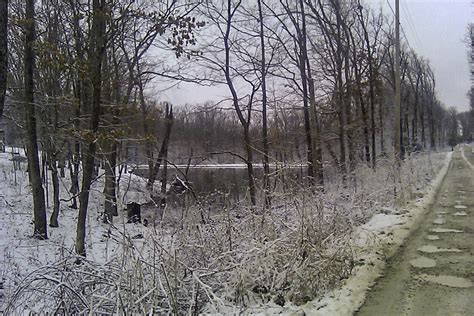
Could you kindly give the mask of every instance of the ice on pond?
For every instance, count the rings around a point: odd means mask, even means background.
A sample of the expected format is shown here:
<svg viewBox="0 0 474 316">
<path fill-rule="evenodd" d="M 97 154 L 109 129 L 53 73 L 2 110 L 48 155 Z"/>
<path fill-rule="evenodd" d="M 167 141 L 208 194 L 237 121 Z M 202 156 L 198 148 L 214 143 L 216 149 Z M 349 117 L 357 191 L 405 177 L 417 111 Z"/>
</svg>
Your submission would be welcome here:
<svg viewBox="0 0 474 316">
<path fill-rule="evenodd" d="M 435 283 L 446 286 L 458 288 L 469 288 L 473 286 L 473 284 L 471 280 L 465 278 L 446 275 L 436 275 L 438 276 L 432 275 L 422 274 L 417 277 L 422 280 Z"/>
</svg>

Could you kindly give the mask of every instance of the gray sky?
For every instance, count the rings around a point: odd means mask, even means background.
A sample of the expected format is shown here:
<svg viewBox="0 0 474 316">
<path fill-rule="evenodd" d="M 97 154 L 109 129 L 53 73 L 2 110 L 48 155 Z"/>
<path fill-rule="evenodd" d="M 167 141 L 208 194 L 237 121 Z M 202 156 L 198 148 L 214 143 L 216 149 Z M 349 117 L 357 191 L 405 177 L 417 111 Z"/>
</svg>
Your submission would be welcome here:
<svg viewBox="0 0 474 316">
<path fill-rule="evenodd" d="M 400 0 L 400 18 L 402 27 L 410 45 L 418 54 L 428 59 L 435 74 L 438 97 L 447 107 L 456 106 L 460 111 L 469 110 L 469 103 L 466 95 L 470 87 L 470 74 L 467 53 L 467 46 L 464 42 L 468 24 L 474 21 L 473 11 L 474 1 L 471 6 L 471 0 Z M 392 12 L 388 3 L 395 9 L 395 0 L 373 0 L 369 3 L 382 4 L 384 12 L 388 14 Z"/>
<path fill-rule="evenodd" d="M 400 0 L 400 9 L 402 32 L 401 37 L 405 34 L 409 44 L 418 54 L 428 59 L 435 74 L 438 97 L 447 107 L 456 106 L 460 111 L 469 110 L 468 99 L 466 95 L 470 87 L 470 75 L 467 53 L 467 45 L 463 42 L 467 31 L 467 25 L 474 20 L 473 12 L 474 8 L 474 2 L 471 6 L 471 0 Z M 196 87 L 189 84 L 181 84 L 180 88 L 160 93 L 163 99 L 178 105 L 188 103 L 194 104 L 212 100 L 216 101 L 228 96 L 228 89 L 222 86 L 218 87 Z M 390 6 L 395 9 L 395 0 L 365 0 L 375 8 L 382 6 L 384 13 L 388 15 L 392 13 Z"/>
</svg>

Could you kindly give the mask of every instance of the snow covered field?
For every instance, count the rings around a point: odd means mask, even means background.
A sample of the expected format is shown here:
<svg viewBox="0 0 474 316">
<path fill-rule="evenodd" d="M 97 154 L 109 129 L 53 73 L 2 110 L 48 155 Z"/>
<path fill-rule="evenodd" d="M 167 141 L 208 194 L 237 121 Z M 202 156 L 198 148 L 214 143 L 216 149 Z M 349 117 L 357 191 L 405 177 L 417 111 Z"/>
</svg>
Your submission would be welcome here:
<svg viewBox="0 0 474 316">
<path fill-rule="evenodd" d="M 381 270 L 384 258 L 402 241 L 413 221 L 422 211 L 423 205 L 432 197 L 431 193 L 420 199 L 429 183 L 436 185 L 446 168 L 439 172 L 446 163 L 445 153 L 415 155 L 405 162 L 400 173 L 388 162 L 381 161 L 377 172 L 362 167 L 355 176 L 356 185 L 345 190 L 340 183 L 331 183 L 327 192 L 315 194 L 298 187 L 282 192 L 275 197 L 271 211 L 256 213 L 240 205 L 216 212 L 201 204 L 182 209 L 168 209 L 147 227 L 141 224 L 127 224 L 124 206 L 128 200 L 148 201 L 144 181 L 137 176 L 122 175 L 119 196 L 119 216 L 112 225 L 102 223 L 100 213 L 103 207 L 103 180 L 100 176 L 93 186 L 87 224 L 87 259 L 77 265 L 74 245 L 77 211 L 68 207 L 69 202 L 62 202 L 58 228 L 48 228 L 49 240 L 39 241 L 32 238 L 32 205 L 25 162 L 15 176 L 9 152 L 0 156 L 0 217 L 1 255 L 0 267 L 4 285 L 2 307 L 6 313 L 51 312 L 76 313 L 85 312 L 139 314 L 159 313 L 196 314 L 202 312 L 210 314 L 260 314 L 265 315 L 303 311 L 310 315 L 351 314 L 363 300 L 365 290 Z M 61 199 L 70 200 L 68 177 L 61 179 Z M 407 204 L 408 199 L 417 201 Z"/>
</svg>

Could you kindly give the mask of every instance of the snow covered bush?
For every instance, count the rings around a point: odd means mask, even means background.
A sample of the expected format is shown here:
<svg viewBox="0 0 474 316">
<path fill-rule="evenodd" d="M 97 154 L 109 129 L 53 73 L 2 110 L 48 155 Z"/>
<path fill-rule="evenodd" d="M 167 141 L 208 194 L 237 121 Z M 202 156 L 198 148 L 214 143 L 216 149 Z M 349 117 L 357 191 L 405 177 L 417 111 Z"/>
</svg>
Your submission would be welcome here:
<svg viewBox="0 0 474 316">
<path fill-rule="evenodd" d="M 72 252 L 73 239 L 70 228 L 52 235 L 49 242 L 53 251 L 46 257 L 27 264 L 19 254 L 2 267 L 9 287 L 4 305 L 5 313 L 19 313 L 29 311 L 72 314 L 83 313 L 116 314 L 184 314 L 241 312 L 253 306 L 276 306 L 291 302 L 301 304 L 320 296 L 341 283 L 350 275 L 355 265 L 351 240 L 354 228 L 368 221 L 374 214 L 398 212 L 409 198 L 417 198 L 442 165 L 445 153 L 421 153 L 410 157 L 398 169 L 391 160 L 380 160 L 376 171 L 361 165 L 344 183 L 335 180 L 328 182 L 325 192 L 314 192 L 297 183 L 275 191 L 270 209 L 254 209 L 238 203 L 219 204 L 218 208 L 200 201 L 183 209 L 165 209 L 161 217 L 156 217 L 152 225 L 126 224 L 126 213 L 115 221 L 115 226 L 104 224 L 98 218 L 101 182 L 96 182 L 92 200 L 96 202 L 90 211 L 88 244 L 91 257 L 79 260 Z M 136 178 L 125 176 L 120 193 L 123 201 L 134 194 L 146 199 L 143 182 L 134 193 L 126 190 Z M 61 222 L 74 225 L 75 214 L 63 209 Z"/>
</svg>

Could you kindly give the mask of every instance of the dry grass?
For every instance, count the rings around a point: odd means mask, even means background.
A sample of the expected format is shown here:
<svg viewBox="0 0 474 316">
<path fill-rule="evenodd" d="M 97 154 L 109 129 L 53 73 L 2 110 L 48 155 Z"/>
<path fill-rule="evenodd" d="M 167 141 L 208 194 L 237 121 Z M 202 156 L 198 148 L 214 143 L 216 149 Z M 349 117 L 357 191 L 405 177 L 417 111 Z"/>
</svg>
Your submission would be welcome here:
<svg viewBox="0 0 474 316">
<path fill-rule="evenodd" d="M 407 160 L 400 171 L 388 160 L 379 162 L 377 172 L 365 167 L 359 167 L 347 185 L 333 180 L 324 193 L 312 192 L 296 184 L 274 196 L 272 209 L 264 211 L 257 211 L 239 205 L 205 213 L 206 223 L 200 221 L 204 207 L 190 206 L 185 211 L 174 213 L 170 209 L 161 224 L 146 228 L 143 240 L 132 240 L 125 226 L 110 229 L 111 237 L 106 242 L 119 244 L 119 248 L 107 262 L 100 264 L 84 259 L 79 265 L 75 256 L 65 251 L 58 262 L 36 270 L 18 281 L 16 288 L 8 298 L 6 313 L 16 313 L 32 304 L 45 307 L 44 311 L 65 313 L 136 314 L 197 314 L 203 311 L 221 313 L 231 306 L 241 310 L 253 305 L 272 301 L 278 305 L 288 301 L 300 304 L 320 296 L 349 276 L 354 266 L 350 238 L 354 228 L 370 219 L 373 214 L 392 211 L 403 202 L 416 196 L 429 182 L 442 165 L 445 154 L 419 154 Z"/>
</svg>

